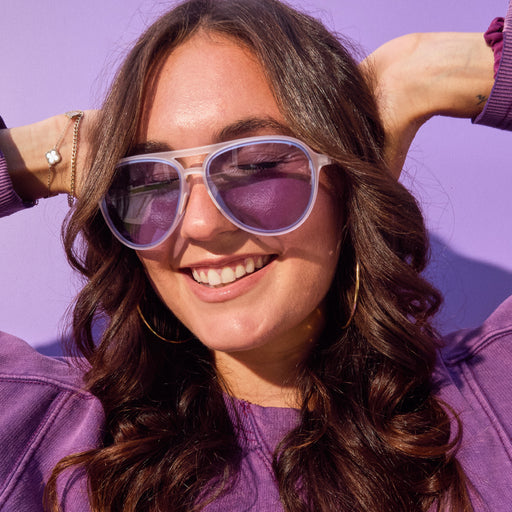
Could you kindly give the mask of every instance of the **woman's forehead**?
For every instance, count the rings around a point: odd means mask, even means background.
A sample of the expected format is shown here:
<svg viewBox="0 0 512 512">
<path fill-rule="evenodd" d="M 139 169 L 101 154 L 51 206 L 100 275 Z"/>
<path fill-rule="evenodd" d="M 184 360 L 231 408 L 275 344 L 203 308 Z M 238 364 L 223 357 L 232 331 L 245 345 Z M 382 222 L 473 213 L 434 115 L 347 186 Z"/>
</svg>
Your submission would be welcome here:
<svg viewBox="0 0 512 512">
<path fill-rule="evenodd" d="M 248 49 L 229 38 L 202 32 L 192 37 L 172 51 L 161 65 L 153 87 L 149 88 L 145 103 L 146 129 L 145 140 L 162 140 L 167 142 L 166 138 L 171 138 L 170 145 L 174 147 L 185 141 L 180 139 L 195 138 L 193 144 L 198 146 L 213 143 L 214 134 L 221 132 L 225 127 L 246 119 L 272 119 L 277 123 L 286 124 L 276 102 L 272 89 L 267 80 L 263 67 Z"/>
</svg>

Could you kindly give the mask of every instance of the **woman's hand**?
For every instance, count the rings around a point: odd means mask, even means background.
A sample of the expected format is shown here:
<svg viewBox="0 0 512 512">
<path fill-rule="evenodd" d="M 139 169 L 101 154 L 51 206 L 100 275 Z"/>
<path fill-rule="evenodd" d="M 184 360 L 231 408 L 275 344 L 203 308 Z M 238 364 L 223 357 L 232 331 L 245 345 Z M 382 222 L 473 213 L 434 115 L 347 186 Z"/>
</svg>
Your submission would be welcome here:
<svg viewBox="0 0 512 512">
<path fill-rule="evenodd" d="M 483 108 L 493 86 L 493 70 L 494 58 L 492 50 L 488 48 L 481 33 L 426 33 L 406 35 L 386 43 L 369 56 L 362 64 L 364 72 L 369 73 L 374 85 L 379 108 L 387 136 L 385 153 L 390 169 L 398 179 L 411 142 L 421 125 L 434 115 L 472 118 L 479 114 Z"/>
<path fill-rule="evenodd" d="M 0 149 L 6 158 L 9 172 L 15 191 L 24 200 L 30 201 L 56 194 L 61 193 L 70 193 L 70 184 L 71 156 L 73 140 L 73 124 L 66 116 L 61 114 L 33 124 L 5 130 L 0 130 Z M 97 116 L 97 111 L 89 110 L 85 114 L 80 124 L 76 171 L 76 193 L 79 195 L 89 148 L 89 134 Z M 63 138 L 58 148 L 62 157 L 61 161 L 55 165 L 50 175 L 50 192 L 48 188 L 49 165 L 45 155 L 49 150 L 53 148 L 63 134 Z"/>
</svg>

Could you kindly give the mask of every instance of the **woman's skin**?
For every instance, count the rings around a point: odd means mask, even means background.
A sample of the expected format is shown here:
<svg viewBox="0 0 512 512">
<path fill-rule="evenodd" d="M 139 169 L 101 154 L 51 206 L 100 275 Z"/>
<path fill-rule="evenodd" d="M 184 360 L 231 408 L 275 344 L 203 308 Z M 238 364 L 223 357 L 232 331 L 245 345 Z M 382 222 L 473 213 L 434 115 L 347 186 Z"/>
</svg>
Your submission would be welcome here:
<svg viewBox="0 0 512 512">
<path fill-rule="evenodd" d="M 72 146 L 72 124 L 66 116 L 58 115 L 33 124 L 0 131 L 0 149 L 3 153 L 7 161 L 10 176 L 16 191 L 23 200 L 30 201 L 48 196 L 48 163 L 45 156 L 46 152 L 51 149 L 64 132 L 64 137 L 58 149 L 62 157 L 62 161 L 54 167 L 51 178 L 50 187 L 50 195 L 70 192 L 70 166 Z M 79 149 L 77 155 L 77 177 L 76 190 L 79 196 L 80 182 L 83 178 L 83 170 L 86 166 L 88 131 L 93 124 L 96 116 L 96 111 L 89 110 L 81 123 L 79 134 Z"/>
<path fill-rule="evenodd" d="M 296 231 L 280 237 L 257 237 L 238 230 L 217 211 L 199 179 L 195 178 L 184 218 L 174 234 L 158 248 L 138 253 L 155 288 L 169 307 L 215 354 L 218 369 L 233 395 L 262 405 L 293 406 L 298 404 L 292 383 L 295 365 L 309 349 L 322 327 L 321 302 L 330 284 L 339 250 L 333 198 L 323 186 L 311 217 Z M 219 36 L 199 34 L 169 56 L 160 71 L 152 103 L 148 103 L 138 142 L 156 141 L 174 149 L 194 147 L 217 142 L 221 131 L 247 119 L 260 119 L 260 128 L 226 134 L 228 139 L 259 134 L 286 132 L 283 120 L 259 65 L 247 51 Z M 434 114 L 474 118 L 482 109 L 493 85 L 493 55 L 480 34 L 439 33 L 407 35 L 383 45 L 361 65 L 372 74 L 387 136 L 386 158 L 393 173 L 398 177 L 410 144 L 420 126 Z M 24 200 L 47 196 L 47 165 L 44 155 L 59 137 L 67 122 L 66 116 L 58 116 L 30 126 L 0 131 L 0 148 L 5 154 L 15 189 Z M 271 257 L 271 262 L 255 273 L 223 288 L 209 289 L 190 278 L 190 269 L 228 266 L 252 256 Z M 71 136 L 69 132 L 60 149 L 64 160 L 57 165 L 51 192 L 69 192 L 69 169 Z M 87 112 L 81 134 L 78 169 L 82 169 L 87 151 L 87 127 L 93 122 L 94 112 Z M 186 161 L 185 166 L 199 163 Z"/>
<path fill-rule="evenodd" d="M 313 211 L 304 224 L 289 234 L 280 236 L 256 236 L 239 229 L 220 213 L 210 198 L 200 176 L 196 176 L 191 183 L 191 192 L 183 219 L 173 234 L 163 243 L 154 249 L 138 253 L 155 288 L 170 309 L 214 353 L 218 370 L 233 395 L 259 404 L 282 406 L 295 404 L 291 384 L 297 363 L 304 358 L 321 327 L 318 309 L 330 286 L 339 254 L 338 222 L 334 197 L 321 185 Z M 207 33 L 199 33 L 170 54 L 161 68 L 151 99 L 146 105 L 146 116 L 138 143 L 152 142 L 151 147 L 181 149 L 206 145 L 247 136 L 289 133 L 260 64 L 250 53 L 231 40 Z M 220 274 L 222 269 L 245 265 L 249 259 L 256 263 L 260 258 L 265 265 L 233 282 L 215 287 L 199 283 L 192 276 L 192 271 Z M 184 160 L 185 167 L 201 164 L 203 156 Z"/>
<path fill-rule="evenodd" d="M 493 52 L 486 44 L 481 33 L 418 33 L 407 35 L 391 40 L 380 47 L 362 63 L 363 69 L 372 74 L 375 85 L 377 99 L 387 136 L 386 158 L 393 173 L 397 178 L 400 174 L 411 143 L 419 128 L 429 119 L 435 115 L 440 115 L 452 117 L 474 118 L 481 112 L 490 93 L 494 82 L 493 72 L 494 60 Z"/>
</svg>

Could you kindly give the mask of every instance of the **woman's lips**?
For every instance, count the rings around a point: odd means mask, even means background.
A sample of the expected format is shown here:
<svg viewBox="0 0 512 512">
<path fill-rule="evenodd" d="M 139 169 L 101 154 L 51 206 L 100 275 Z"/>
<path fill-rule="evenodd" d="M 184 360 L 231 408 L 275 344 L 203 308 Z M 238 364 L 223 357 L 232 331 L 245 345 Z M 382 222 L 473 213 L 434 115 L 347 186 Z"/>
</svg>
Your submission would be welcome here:
<svg viewBox="0 0 512 512">
<path fill-rule="evenodd" d="M 264 255 L 259 261 L 259 256 L 249 256 L 216 266 L 211 266 L 205 263 L 201 266 L 193 266 L 183 269 L 183 274 L 190 290 L 200 301 L 207 303 L 220 303 L 232 300 L 248 293 L 261 281 L 272 268 L 277 259 L 277 255 Z M 222 283 L 222 278 L 228 280 L 233 277 L 232 272 L 236 278 L 232 282 Z M 200 282 L 193 278 L 194 274 L 199 275 Z M 211 286 L 210 282 L 216 283 L 221 282 Z M 238 274 L 242 277 L 237 277 L 237 268 Z M 200 281 L 204 278 L 204 282 Z"/>
<path fill-rule="evenodd" d="M 236 262 L 220 267 L 191 267 L 191 275 L 196 282 L 202 285 L 215 288 L 219 288 L 232 283 L 241 279 L 249 274 L 251 274 L 267 265 L 272 259 L 270 255 L 261 255 L 263 256 L 248 257 Z"/>
</svg>

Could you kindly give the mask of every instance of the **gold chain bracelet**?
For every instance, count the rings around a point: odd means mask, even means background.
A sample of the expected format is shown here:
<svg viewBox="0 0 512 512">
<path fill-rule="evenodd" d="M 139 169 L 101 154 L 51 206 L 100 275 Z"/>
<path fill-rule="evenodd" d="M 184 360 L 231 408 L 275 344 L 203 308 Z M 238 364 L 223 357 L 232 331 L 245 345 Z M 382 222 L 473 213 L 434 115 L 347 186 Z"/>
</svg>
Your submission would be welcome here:
<svg viewBox="0 0 512 512">
<path fill-rule="evenodd" d="M 59 148 L 71 123 L 74 123 L 73 130 L 73 134 L 71 158 L 70 191 L 68 194 L 68 206 L 73 206 L 75 197 L 76 165 L 78 149 L 79 132 L 80 122 L 84 116 L 84 112 L 80 110 L 70 111 L 65 113 L 69 120 L 54 146 L 45 155 L 49 166 L 47 180 L 47 197 L 51 197 L 56 194 L 51 194 L 51 183 L 56 164 L 60 163 L 62 160 L 62 156 L 59 151 Z"/>
</svg>

